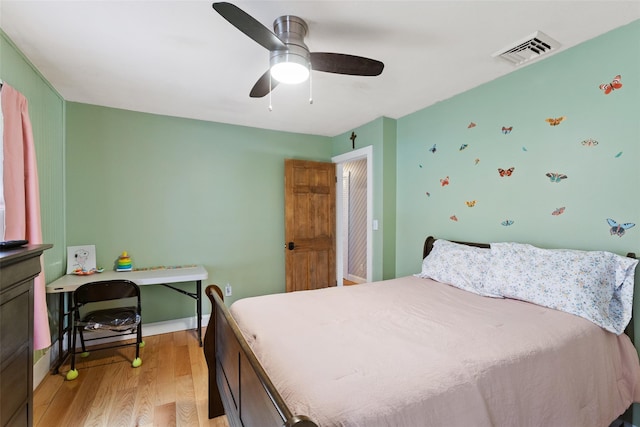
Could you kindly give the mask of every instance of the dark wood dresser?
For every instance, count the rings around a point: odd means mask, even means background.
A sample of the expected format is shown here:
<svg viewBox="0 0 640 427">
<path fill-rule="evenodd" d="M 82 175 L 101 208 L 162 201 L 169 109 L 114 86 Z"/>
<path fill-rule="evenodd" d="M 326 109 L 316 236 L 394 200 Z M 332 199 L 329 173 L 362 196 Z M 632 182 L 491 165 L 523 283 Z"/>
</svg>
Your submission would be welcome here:
<svg viewBox="0 0 640 427">
<path fill-rule="evenodd" d="M 33 296 L 34 278 L 41 272 L 40 256 L 44 250 L 49 249 L 53 245 L 29 245 L 14 249 L 0 251 L 0 427 L 33 426 Z"/>
</svg>

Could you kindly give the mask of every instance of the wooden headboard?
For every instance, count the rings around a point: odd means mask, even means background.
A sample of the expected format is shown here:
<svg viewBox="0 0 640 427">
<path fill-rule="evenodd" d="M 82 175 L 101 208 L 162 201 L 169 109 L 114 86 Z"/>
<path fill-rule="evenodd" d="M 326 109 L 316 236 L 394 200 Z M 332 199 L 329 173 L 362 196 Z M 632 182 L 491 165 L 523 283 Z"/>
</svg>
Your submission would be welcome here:
<svg viewBox="0 0 640 427">
<path fill-rule="evenodd" d="M 428 236 L 424 242 L 423 251 L 423 259 L 431 252 L 434 243 L 437 239 L 432 236 Z M 490 248 L 490 244 L 486 243 L 467 242 L 459 241 L 452 241 L 452 242 L 461 244 L 483 248 Z M 625 256 L 636 259 L 636 255 L 634 252 L 630 252 Z"/>
<path fill-rule="evenodd" d="M 433 244 L 437 239 L 432 236 L 428 236 L 425 241 L 423 249 L 423 259 L 430 253 L 433 248 Z M 469 246 L 473 246 L 483 248 L 490 248 L 490 244 L 486 243 L 465 242 L 461 241 L 453 241 L 451 242 L 462 244 Z"/>
</svg>

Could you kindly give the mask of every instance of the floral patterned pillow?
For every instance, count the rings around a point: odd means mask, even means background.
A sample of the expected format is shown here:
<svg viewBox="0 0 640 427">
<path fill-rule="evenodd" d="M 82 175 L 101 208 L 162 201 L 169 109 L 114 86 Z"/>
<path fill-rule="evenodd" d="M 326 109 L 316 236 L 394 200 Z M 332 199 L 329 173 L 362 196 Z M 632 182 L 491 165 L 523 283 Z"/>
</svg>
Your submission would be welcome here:
<svg viewBox="0 0 640 427">
<path fill-rule="evenodd" d="M 631 319 L 633 298 L 635 268 L 638 260 L 603 251 L 554 250 L 538 248 L 528 244 L 512 243 L 493 243 L 491 247 L 491 263 L 486 275 L 484 285 L 486 290 L 507 297 L 526 301 L 550 308 L 564 311 L 587 319 L 607 330 L 620 335 Z"/>
<path fill-rule="evenodd" d="M 423 278 L 429 278 L 482 296 L 501 297 L 485 291 L 483 287 L 485 275 L 489 266 L 490 252 L 488 248 L 474 247 L 439 239 L 434 242 L 433 249 L 423 261 L 421 273 L 414 275 Z"/>
</svg>

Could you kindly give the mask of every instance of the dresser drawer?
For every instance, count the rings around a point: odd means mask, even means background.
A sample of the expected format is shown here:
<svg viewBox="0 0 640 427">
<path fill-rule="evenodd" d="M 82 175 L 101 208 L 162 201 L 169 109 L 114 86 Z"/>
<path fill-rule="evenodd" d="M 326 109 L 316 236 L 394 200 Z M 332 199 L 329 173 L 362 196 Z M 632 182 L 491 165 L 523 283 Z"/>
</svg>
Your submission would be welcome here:
<svg viewBox="0 0 640 427">
<path fill-rule="evenodd" d="M 22 346 L 29 343 L 30 333 L 30 297 L 29 286 L 24 286 L 22 293 L 15 295 L 10 299 L 4 300 L 0 310 L 0 335 L 2 343 L 0 347 L 0 359 L 3 363 L 17 351 Z"/>
<path fill-rule="evenodd" d="M 0 425 L 6 425 L 10 420 L 17 425 L 26 425 L 27 415 L 21 415 L 28 413 L 29 383 L 29 372 L 32 368 L 29 364 L 29 347 L 24 347 L 19 354 L 14 355 L 11 360 L 0 373 L 0 392 L 2 396 L 0 411 Z M 24 423 L 18 422 L 24 419 Z M 18 417 L 13 417 L 15 413 Z"/>
<path fill-rule="evenodd" d="M 12 287 L 29 280 L 38 275 L 40 271 L 40 258 L 35 257 L 22 261 L 23 262 L 12 263 L 2 268 L 2 273 L 0 276 L 0 292 L 4 292 Z"/>
<path fill-rule="evenodd" d="M 5 427 L 23 427 L 33 425 L 29 423 L 29 414 L 28 407 L 25 405 L 18 413 L 17 412 Z"/>
</svg>

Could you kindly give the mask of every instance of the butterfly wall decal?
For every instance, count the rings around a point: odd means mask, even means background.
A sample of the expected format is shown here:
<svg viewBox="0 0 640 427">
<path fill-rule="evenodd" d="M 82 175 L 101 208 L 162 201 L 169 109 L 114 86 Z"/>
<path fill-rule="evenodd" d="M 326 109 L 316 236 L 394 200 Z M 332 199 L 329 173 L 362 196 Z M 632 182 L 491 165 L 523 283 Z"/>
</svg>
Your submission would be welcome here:
<svg viewBox="0 0 640 427">
<path fill-rule="evenodd" d="M 506 176 L 508 177 L 511 176 L 515 169 L 515 167 L 511 167 L 511 168 L 505 170 L 500 168 L 498 168 L 498 172 L 501 178 Z"/>
<path fill-rule="evenodd" d="M 459 149 L 459 151 L 462 151 L 468 147 L 468 144 L 462 144 Z"/>
<path fill-rule="evenodd" d="M 479 164 L 480 160 L 481 159 L 477 158 L 474 160 L 474 164 L 477 165 Z"/>
<path fill-rule="evenodd" d="M 468 207 L 474 207 L 476 203 L 476 200 L 472 200 L 474 201 L 467 201 L 465 202 Z"/>
<path fill-rule="evenodd" d="M 610 229 L 610 234 L 613 235 L 619 235 L 617 236 L 621 237 L 624 235 L 626 230 L 635 226 L 637 224 L 633 223 L 627 223 L 619 224 L 614 220 L 608 217 L 607 222 L 611 228 Z"/>
<path fill-rule="evenodd" d="M 446 177 L 442 179 L 440 179 L 441 186 L 443 187 L 449 185 L 449 176 Z"/>
<path fill-rule="evenodd" d="M 503 226 L 510 226 L 515 223 L 514 222 L 513 220 L 508 219 L 501 222 L 502 227 Z"/>
<path fill-rule="evenodd" d="M 544 120 L 549 123 L 551 127 L 552 126 L 557 126 L 563 121 L 566 119 L 566 116 L 560 116 L 562 117 L 554 118 L 548 118 Z"/>
<path fill-rule="evenodd" d="M 470 122 L 468 126 L 468 128 L 472 128 L 476 126 L 476 123 L 472 122 Z"/>
<path fill-rule="evenodd" d="M 458 220 L 457 216 L 456 215 L 452 215 L 451 217 L 450 215 L 450 219 L 453 221 L 457 222 Z"/>
<path fill-rule="evenodd" d="M 616 75 L 611 83 L 601 84 L 599 86 L 600 89 L 603 90 L 605 95 L 606 95 L 610 94 L 613 90 L 620 89 L 622 86 L 621 79 L 621 75 Z"/>
<path fill-rule="evenodd" d="M 429 149 L 430 152 L 435 154 L 436 150 L 437 150 L 436 148 L 436 144 L 432 144 L 434 145 Z"/>
<path fill-rule="evenodd" d="M 587 139 L 585 140 L 584 140 L 580 143 L 584 146 L 593 147 L 598 145 L 600 143 L 596 140 L 592 139 Z"/>
<path fill-rule="evenodd" d="M 504 127 L 503 125 L 502 129 L 502 133 L 504 134 L 508 134 L 511 133 L 511 132 L 513 128 L 512 126 L 510 127 Z"/>
<path fill-rule="evenodd" d="M 560 215 L 565 212 L 565 207 L 561 207 L 554 210 L 551 214 L 551 215 L 556 216 Z"/>
<path fill-rule="evenodd" d="M 552 173 L 550 172 L 545 175 L 548 177 L 549 177 L 551 182 L 554 182 L 559 183 L 563 180 L 568 178 L 567 175 L 558 173 Z"/>
</svg>

